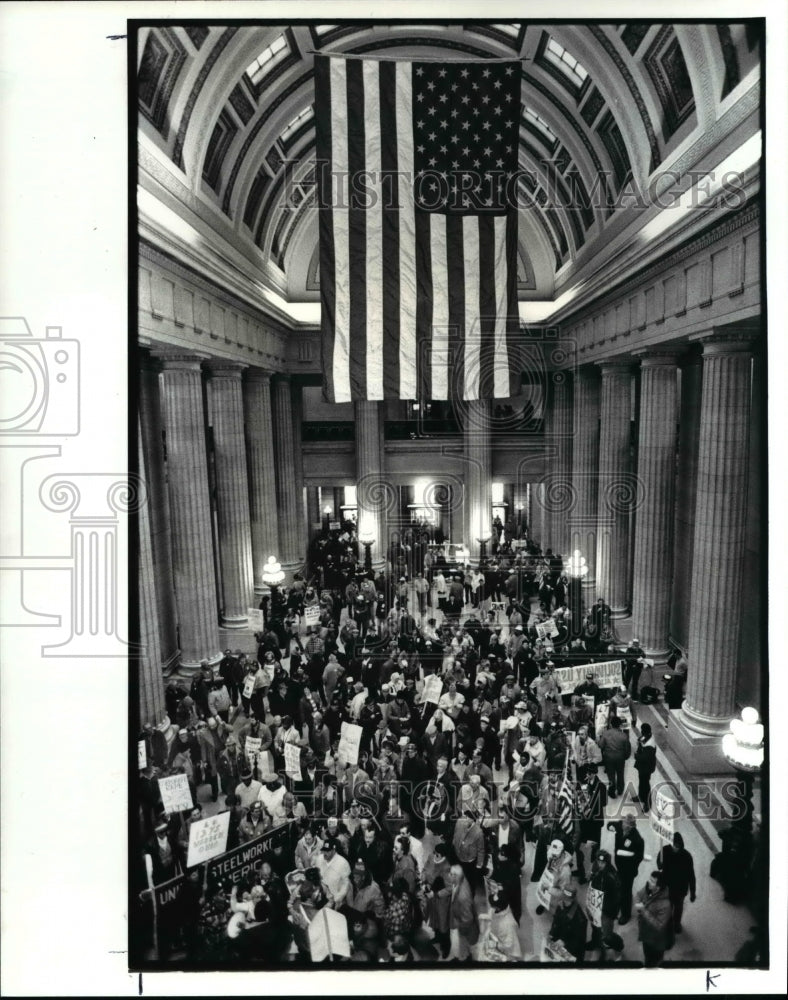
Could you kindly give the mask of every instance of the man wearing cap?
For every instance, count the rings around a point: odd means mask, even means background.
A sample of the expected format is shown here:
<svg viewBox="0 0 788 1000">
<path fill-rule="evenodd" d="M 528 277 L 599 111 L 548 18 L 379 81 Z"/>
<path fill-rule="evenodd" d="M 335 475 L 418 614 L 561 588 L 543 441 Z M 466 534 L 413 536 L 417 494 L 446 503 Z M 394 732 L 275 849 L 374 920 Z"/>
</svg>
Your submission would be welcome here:
<svg viewBox="0 0 788 1000">
<path fill-rule="evenodd" d="M 357 860 L 352 868 L 352 876 L 347 895 L 347 906 L 356 914 L 362 916 L 368 928 L 382 920 L 385 912 L 385 901 L 379 884 L 365 864 L 363 860 Z"/>
<path fill-rule="evenodd" d="M 598 684 L 596 684 L 593 670 L 587 670 L 585 676 L 585 681 L 575 687 L 573 694 L 581 696 L 590 695 L 594 697 L 594 708 L 596 708 L 602 698 L 602 691 Z"/>
<path fill-rule="evenodd" d="M 577 886 L 573 883 L 563 889 L 547 939 L 554 944 L 560 942 L 569 954 L 573 955 L 578 963 L 582 962 L 585 956 L 588 921 L 577 901 Z"/>
<path fill-rule="evenodd" d="M 563 890 L 571 884 L 572 876 L 571 867 L 571 854 L 566 848 L 563 840 L 555 836 L 548 845 L 546 852 L 546 864 L 545 869 L 552 874 L 552 880 L 549 890 L 549 911 L 554 914 L 563 898 Z M 537 915 L 541 915 L 546 909 L 540 902 L 535 911 Z"/>
<path fill-rule="evenodd" d="M 637 876 L 638 868 L 644 857 L 645 845 L 642 837 L 636 828 L 636 819 L 631 815 L 627 815 L 620 821 L 608 822 L 608 829 L 615 831 L 615 864 L 619 877 L 621 889 L 619 923 L 624 926 L 630 919 L 631 915 L 633 883 Z"/>
<path fill-rule="evenodd" d="M 589 737 L 588 725 L 580 725 L 577 730 L 575 739 L 572 748 L 572 758 L 576 766 L 576 776 L 579 783 L 585 782 L 589 769 L 589 765 L 599 765 L 602 760 L 602 754 L 596 742 Z"/>
<path fill-rule="evenodd" d="M 612 865 L 609 852 L 601 849 L 597 854 L 592 877 L 590 883 L 590 889 L 601 893 L 601 904 L 598 917 L 600 924 L 595 924 L 592 916 L 593 931 L 590 945 L 600 951 L 600 958 L 604 953 L 606 944 L 610 939 L 614 929 L 614 923 L 619 911 L 621 891 L 619 877 Z"/>
<path fill-rule="evenodd" d="M 213 680 L 207 694 L 207 704 L 209 716 L 227 723 L 229 718 L 229 711 L 232 704 L 229 692 L 224 679 L 220 676 Z"/>
<path fill-rule="evenodd" d="M 319 858 L 316 866 L 320 874 L 322 882 L 328 892 L 331 906 L 337 910 L 341 909 L 345 904 L 350 885 L 350 867 L 346 859 L 337 850 L 338 844 L 335 837 L 327 837 L 322 844 Z"/>
<path fill-rule="evenodd" d="M 251 767 L 245 762 L 241 774 L 241 780 L 234 790 L 234 794 L 241 808 L 248 809 L 258 798 L 259 794 L 263 787 L 261 782 L 253 779 Z"/>
<path fill-rule="evenodd" d="M 272 819 L 276 811 L 281 805 L 286 793 L 286 788 L 282 784 L 277 773 L 270 771 L 265 771 L 260 775 L 261 787 L 258 793 L 258 799 L 263 805 L 266 811 Z"/>
</svg>

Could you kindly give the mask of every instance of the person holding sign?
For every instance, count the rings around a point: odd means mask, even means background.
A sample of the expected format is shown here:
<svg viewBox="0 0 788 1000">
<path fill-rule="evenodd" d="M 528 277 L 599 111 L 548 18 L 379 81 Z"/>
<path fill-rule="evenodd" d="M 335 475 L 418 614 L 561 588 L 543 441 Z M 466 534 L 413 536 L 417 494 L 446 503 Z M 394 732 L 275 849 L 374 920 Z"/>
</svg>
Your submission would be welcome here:
<svg viewBox="0 0 788 1000">
<path fill-rule="evenodd" d="M 552 913 L 556 912 L 559 903 L 563 898 L 563 890 L 570 886 L 572 879 L 572 854 L 566 850 L 562 840 L 556 837 L 552 840 L 547 849 L 547 863 L 539 881 L 536 894 L 538 904 L 535 911 L 538 916 L 548 910 Z"/>
<path fill-rule="evenodd" d="M 588 915 L 593 928 L 590 946 L 600 951 L 600 959 L 604 956 L 605 947 L 609 947 L 614 928 L 614 922 L 619 911 L 621 891 L 618 874 L 612 866 L 609 852 L 601 849 L 596 856 L 595 868 L 589 887 L 587 902 Z"/>
<path fill-rule="evenodd" d="M 577 901 L 577 887 L 572 883 L 563 890 L 548 936 L 548 945 L 554 945 L 560 943 L 567 952 L 575 958 L 577 962 L 582 962 L 585 956 L 588 921 Z"/>
<path fill-rule="evenodd" d="M 617 715 L 620 719 L 622 724 L 622 728 L 637 728 L 637 719 L 635 705 L 625 686 L 621 684 L 618 689 L 611 697 L 609 703 L 609 715 Z"/>
<path fill-rule="evenodd" d="M 621 822 L 610 822 L 607 829 L 615 831 L 615 863 L 619 876 L 621 888 L 619 923 L 623 926 L 628 922 L 631 916 L 632 896 L 632 888 L 639 866 L 643 859 L 645 847 L 643 839 L 636 829 L 636 819 L 631 815 L 626 815 Z"/>
</svg>

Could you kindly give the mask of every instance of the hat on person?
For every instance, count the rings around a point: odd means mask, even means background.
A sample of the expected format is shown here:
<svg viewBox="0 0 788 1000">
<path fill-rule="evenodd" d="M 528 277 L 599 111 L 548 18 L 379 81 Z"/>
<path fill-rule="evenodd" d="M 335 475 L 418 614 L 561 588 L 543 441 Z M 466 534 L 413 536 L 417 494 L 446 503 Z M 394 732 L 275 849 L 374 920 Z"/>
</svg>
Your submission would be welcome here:
<svg viewBox="0 0 788 1000">
<path fill-rule="evenodd" d="M 505 679 L 507 680 L 511 679 L 515 679 L 515 675 L 512 673 L 508 673 L 510 674 L 507 674 Z"/>
<path fill-rule="evenodd" d="M 525 702 L 521 700 L 516 703 L 515 708 L 517 710 L 526 710 L 528 706 L 526 702 Z"/>
<path fill-rule="evenodd" d="M 306 748 L 302 753 L 302 763 L 307 764 L 307 765 L 313 763 L 316 759 L 315 755 L 311 748 Z"/>
<path fill-rule="evenodd" d="M 604 861 L 609 862 L 611 861 L 611 856 L 608 851 L 603 849 L 597 852 L 597 858 Z"/>
<path fill-rule="evenodd" d="M 354 689 L 359 691 L 363 690 L 364 686 L 362 682 L 357 680 L 354 684 Z"/>
<path fill-rule="evenodd" d="M 517 632 L 522 632 L 523 630 L 522 626 L 520 625 L 516 625 L 514 631 Z"/>
<path fill-rule="evenodd" d="M 178 735 L 187 735 L 188 737 L 188 729 L 185 727 L 181 727 L 178 731 Z"/>
<path fill-rule="evenodd" d="M 593 679 L 595 675 L 594 675 L 593 671 L 588 671 L 587 670 L 585 675 L 587 679 Z"/>
<path fill-rule="evenodd" d="M 571 898 L 576 898 L 578 890 L 576 885 L 573 883 L 571 883 L 565 887 L 563 891 L 564 896 Z"/>
<path fill-rule="evenodd" d="M 244 767 L 241 773 L 241 778 L 243 779 L 252 777 L 252 771 L 250 767 Z"/>
<path fill-rule="evenodd" d="M 168 824 L 166 820 L 162 820 L 156 824 L 155 829 L 157 831 L 164 830 L 168 830 Z"/>
<path fill-rule="evenodd" d="M 336 838 L 332 837 L 327 837 L 323 842 L 321 849 L 322 851 L 333 850 L 337 850 L 338 842 Z"/>
<path fill-rule="evenodd" d="M 260 779 L 263 784 L 268 784 L 273 783 L 279 780 L 279 775 L 269 770 L 267 770 L 260 774 Z"/>
<path fill-rule="evenodd" d="M 486 714 L 483 714 L 480 718 L 481 723 L 482 722 L 490 722 L 490 716 Z"/>
</svg>

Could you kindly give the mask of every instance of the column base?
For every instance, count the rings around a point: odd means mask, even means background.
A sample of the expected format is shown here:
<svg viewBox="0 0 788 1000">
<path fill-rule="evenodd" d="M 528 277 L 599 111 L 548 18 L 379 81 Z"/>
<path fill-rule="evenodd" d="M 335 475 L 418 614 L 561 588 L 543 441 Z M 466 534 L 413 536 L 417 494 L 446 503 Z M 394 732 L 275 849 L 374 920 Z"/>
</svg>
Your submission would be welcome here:
<svg viewBox="0 0 788 1000">
<path fill-rule="evenodd" d="M 221 616 L 220 627 L 225 629 L 232 630 L 244 629 L 248 627 L 248 616 L 244 614 L 245 615 L 231 616 Z"/>
<path fill-rule="evenodd" d="M 292 584 L 295 574 L 305 570 L 305 563 L 303 560 L 286 562 L 281 561 L 281 570 L 285 573 L 285 578 L 279 586 L 287 587 Z"/>
<path fill-rule="evenodd" d="M 253 589 L 254 596 L 258 604 L 263 597 L 270 596 L 271 591 L 266 585 L 261 583 L 259 584 L 255 583 Z"/>
<path fill-rule="evenodd" d="M 179 659 L 176 674 L 181 677 L 191 677 L 199 671 L 202 660 L 189 660 L 182 658 Z M 214 667 L 220 663 L 223 658 L 223 652 L 219 651 L 214 653 L 208 654 L 202 658 L 206 660 L 211 667 Z"/>
<path fill-rule="evenodd" d="M 644 646 L 643 648 L 646 657 L 653 660 L 655 669 L 659 666 L 665 664 L 670 655 L 670 649 L 666 647 L 660 649 Z"/>
<path fill-rule="evenodd" d="M 724 722 L 697 716 L 683 708 L 669 711 L 669 721 L 666 734 L 669 745 L 680 759 L 690 775 L 727 773 L 731 769 L 722 752 L 722 737 L 729 728 L 729 721 Z M 695 726 L 695 718 L 707 724 L 708 732 L 700 732 Z"/>
<path fill-rule="evenodd" d="M 618 620 L 627 618 L 631 615 L 631 610 L 625 606 L 623 607 L 611 607 L 611 611 L 610 616 L 612 620 Z"/>
</svg>

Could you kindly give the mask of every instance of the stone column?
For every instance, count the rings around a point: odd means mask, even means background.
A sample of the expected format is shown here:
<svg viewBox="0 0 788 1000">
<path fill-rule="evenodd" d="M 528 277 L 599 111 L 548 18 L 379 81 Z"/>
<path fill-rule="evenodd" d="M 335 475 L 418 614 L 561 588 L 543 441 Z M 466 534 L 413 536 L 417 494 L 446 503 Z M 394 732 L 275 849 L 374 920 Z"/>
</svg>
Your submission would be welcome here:
<svg viewBox="0 0 788 1000">
<path fill-rule="evenodd" d="M 695 527 L 686 701 L 679 713 L 680 732 L 692 743 L 692 764 L 701 769 L 707 759 L 720 756 L 719 742 L 735 712 L 745 536 L 752 379 L 752 335 L 731 333 L 703 338 L 703 384 L 698 462 L 696 522 Z"/>
<path fill-rule="evenodd" d="M 567 556 L 571 535 L 568 520 L 573 506 L 572 473 L 573 413 L 571 373 L 562 371 L 553 372 L 545 438 L 545 445 L 552 451 L 553 457 L 549 459 L 550 467 L 545 483 L 545 526 L 546 544 L 542 548 L 551 547 L 554 552 Z"/>
<path fill-rule="evenodd" d="M 667 658 L 673 561 L 673 535 L 678 383 L 675 351 L 657 349 L 641 354 L 641 377 L 638 467 L 638 504 L 635 514 L 632 632 L 649 656 L 659 659 Z"/>
<path fill-rule="evenodd" d="M 145 480 L 148 501 L 151 553 L 157 585 L 158 633 L 160 641 L 160 662 L 165 666 L 177 660 L 178 651 L 176 610 L 171 553 L 170 511 L 167 478 L 165 474 L 162 412 L 159 383 L 160 364 L 157 359 L 145 355 L 142 362 L 139 382 L 140 398 L 139 402 L 141 445 L 139 473 Z"/>
<path fill-rule="evenodd" d="M 150 517 L 151 495 L 148 490 L 147 497 L 139 504 L 138 515 L 139 546 L 138 583 L 139 617 L 139 635 L 140 649 L 138 658 L 139 726 L 150 724 L 156 726 L 162 722 L 166 713 L 165 706 L 163 677 L 160 657 L 159 616 L 156 580 L 152 555 Z M 139 470 L 144 469 L 143 443 L 141 425 L 138 425 Z"/>
<path fill-rule="evenodd" d="M 478 561 L 481 549 L 479 539 L 488 540 L 492 534 L 491 489 L 491 432 L 490 399 L 466 401 L 464 436 L 465 479 L 464 514 L 464 543 L 469 550 L 471 560 Z M 488 543 L 485 554 L 490 555 L 491 548 Z"/>
<path fill-rule="evenodd" d="M 306 500 L 304 485 L 303 448 L 302 430 L 303 416 L 303 401 L 302 386 L 297 382 L 291 385 L 293 443 L 293 456 L 295 476 L 295 489 L 298 517 L 297 527 L 302 563 L 306 552 L 308 541 Z"/>
<path fill-rule="evenodd" d="M 275 432 L 274 447 L 276 470 L 276 493 L 279 516 L 279 539 L 280 551 L 276 555 L 289 578 L 303 567 L 304 551 L 302 533 L 303 509 L 302 498 L 299 492 L 295 463 L 295 448 L 290 376 L 275 376 L 272 385 L 272 406 Z"/>
<path fill-rule="evenodd" d="M 307 501 L 307 517 L 310 541 L 312 537 L 312 533 L 320 528 L 322 520 L 319 503 L 318 488 L 313 486 L 308 486 L 306 491 Z"/>
<path fill-rule="evenodd" d="M 598 371 L 592 367 L 583 367 L 576 375 L 574 387 L 574 418 L 575 430 L 572 453 L 572 483 L 575 500 L 575 506 L 569 517 L 571 535 L 570 554 L 577 548 L 586 560 L 589 571 L 583 581 L 584 593 L 593 599 L 596 589 L 596 552 L 598 489 L 600 400 L 600 381 Z"/>
<path fill-rule="evenodd" d="M 167 466 L 170 500 L 174 580 L 179 627 L 181 672 L 189 676 L 198 669 L 202 658 L 217 664 L 222 658 L 218 627 L 218 609 L 206 451 L 203 393 L 200 357 L 187 354 L 163 354 L 160 378 L 167 449 Z"/>
<path fill-rule="evenodd" d="M 253 581 L 251 532 L 244 432 L 242 386 L 243 365 L 215 362 L 210 365 L 210 409 L 213 437 L 218 519 L 219 553 L 221 567 L 222 627 L 230 629 L 245 628 L 248 624 L 247 611 L 253 596 Z"/>
<path fill-rule="evenodd" d="M 634 497 L 634 480 L 630 468 L 630 429 L 632 364 L 627 361 L 611 361 L 599 364 L 602 376 L 601 389 L 601 412 L 599 454 L 598 525 L 596 560 L 597 593 L 610 606 L 612 618 L 626 617 L 629 606 L 629 596 L 627 591 L 629 514 Z"/>
<path fill-rule="evenodd" d="M 378 401 L 356 401 L 355 409 L 356 470 L 359 538 L 368 536 L 374 539 L 371 549 L 373 567 L 377 569 L 384 565 L 386 559 L 384 533 L 387 511 L 386 506 L 391 494 L 383 478 L 383 461 L 381 447 L 379 405 Z M 362 546 L 361 555 L 365 552 Z"/>
<path fill-rule="evenodd" d="M 251 528 L 253 579 L 254 594 L 258 598 L 268 592 L 262 580 L 263 568 L 268 557 L 278 553 L 278 519 L 271 398 L 271 374 L 259 369 L 249 369 L 244 373 L 243 392 L 244 417 L 246 426 L 246 443 L 247 471 L 249 483 L 249 509 Z"/>
</svg>

